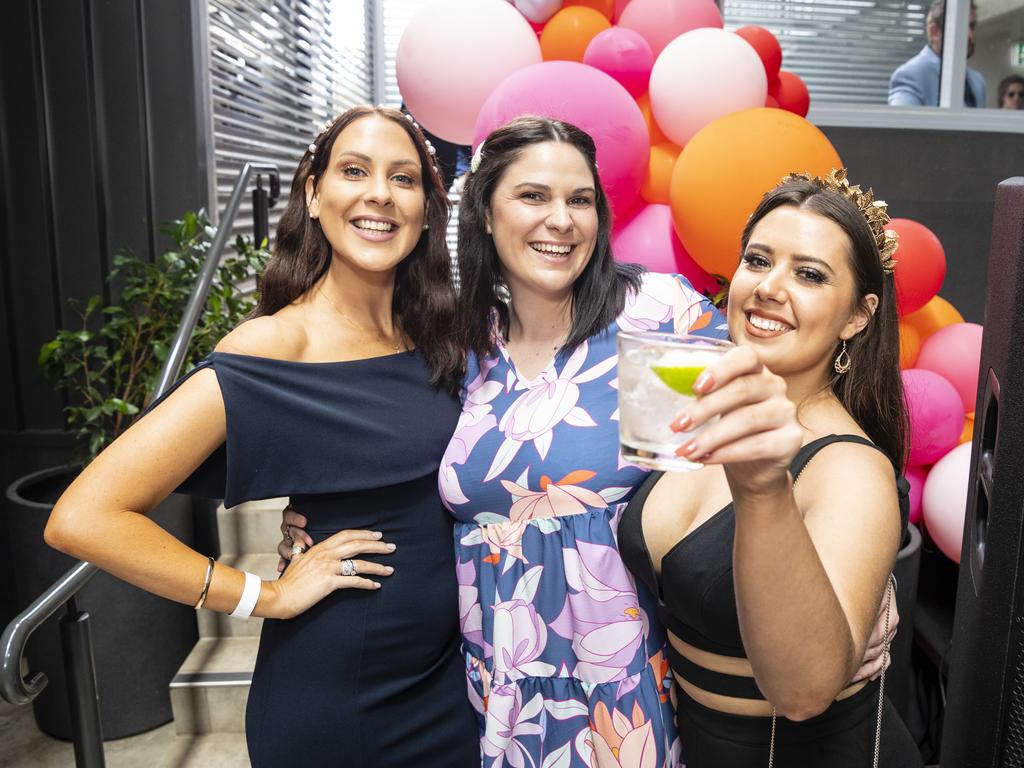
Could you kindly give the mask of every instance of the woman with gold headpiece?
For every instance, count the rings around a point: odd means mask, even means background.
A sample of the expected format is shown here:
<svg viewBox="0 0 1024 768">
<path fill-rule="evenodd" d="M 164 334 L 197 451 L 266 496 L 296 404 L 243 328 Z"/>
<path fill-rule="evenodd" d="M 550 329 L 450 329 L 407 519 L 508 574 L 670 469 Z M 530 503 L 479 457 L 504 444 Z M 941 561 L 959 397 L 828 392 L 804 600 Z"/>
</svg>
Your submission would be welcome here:
<svg viewBox="0 0 1024 768">
<path fill-rule="evenodd" d="M 701 472 L 651 474 L 629 503 L 619 526 L 619 548 L 629 568 L 658 597 L 658 617 L 669 632 L 668 654 L 677 685 L 677 724 L 687 768 L 777 766 L 920 765 L 919 751 L 884 694 L 884 680 L 851 682 L 866 648 L 882 599 L 883 635 L 891 635 L 891 572 L 908 520 L 898 472 L 905 459 L 907 419 L 902 398 L 893 269 L 894 235 L 885 231 L 885 206 L 846 182 L 843 170 L 824 179 L 792 175 L 765 196 L 743 231 L 740 263 L 730 287 L 727 320 L 736 348 L 708 367 L 694 385 L 699 397 L 682 413 L 665 415 L 679 431 L 707 425 L 679 451 L 706 466 Z"/>
</svg>

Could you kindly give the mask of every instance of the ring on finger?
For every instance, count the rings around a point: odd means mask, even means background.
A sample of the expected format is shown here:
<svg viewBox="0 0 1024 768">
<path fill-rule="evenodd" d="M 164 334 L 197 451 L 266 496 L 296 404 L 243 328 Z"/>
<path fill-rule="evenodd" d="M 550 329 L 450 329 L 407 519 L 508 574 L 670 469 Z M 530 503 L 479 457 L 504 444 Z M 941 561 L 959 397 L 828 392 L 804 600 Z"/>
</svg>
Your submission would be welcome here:
<svg viewBox="0 0 1024 768">
<path fill-rule="evenodd" d="M 301 544 L 295 543 L 291 548 L 291 553 L 292 557 L 299 555 L 304 553 L 305 549 Z"/>
<path fill-rule="evenodd" d="M 355 561 L 351 559 L 343 559 L 341 562 L 341 574 L 348 577 L 355 576 L 357 572 Z"/>
<path fill-rule="evenodd" d="M 290 532 L 290 526 L 286 525 L 284 526 L 283 535 L 284 539 L 289 545 L 294 544 L 294 540 Z"/>
</svg>

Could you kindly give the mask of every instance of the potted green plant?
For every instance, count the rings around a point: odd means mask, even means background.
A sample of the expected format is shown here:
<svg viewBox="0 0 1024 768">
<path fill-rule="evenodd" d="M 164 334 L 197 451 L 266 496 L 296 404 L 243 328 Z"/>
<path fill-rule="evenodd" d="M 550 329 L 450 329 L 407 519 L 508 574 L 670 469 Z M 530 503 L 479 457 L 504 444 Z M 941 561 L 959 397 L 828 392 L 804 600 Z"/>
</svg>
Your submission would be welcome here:
<svg viewBox="0 0 1024 768">
<path fill-rule="evenodd" d="M 80 320 L 74 328 L 63 329 L 40 349 L 39 365 L 67 395 L 66 422 L 77 438 L 76 463 L 23 476 L 8 487 L 6 497 L 7 517 L 19 604 L 26 606 L 75 563 L 72 559 L 45 546 L 41 533 L 53 504 L 80 470 L 144 411 L 168 354 L 193 287 L 199 276 L 215 232 L 203 211 L 191 213 L 160 228 L 174 246 L 151 263 L 129 252 L 116 253 L 108 279 L 113 300 L 106 304 L 99 295 L 84 302 L 69 301 Z M 100 572 L 79 592 L 78 607 L 90 613 L 104 738 L 117 738 L 146 730 L 172 719 L 167 684 L 198 637 L 192 609 L 157 598 Z M 239 236 L 232 253 L 224 254 L 188 350 L 183 373 L 205 357 L 225 333 L 244 319 L 255 305 L 255 295 L 245 288 L 269 258 L 265 242 L 257 246 Z M 51 682 L 35 702 L 35 718 L 42 731 L 66 739 L 71 732 L 56 619 L 51 619 L 34 634 L 26 651 L 31 668 L 45 671 Z M 203 538 L 206 551 L 217 546 L 194 525 L 195 511 L 190 497 L 175 494 L 150 513 L 152 519 L 188 544 Z"/>
</svg>

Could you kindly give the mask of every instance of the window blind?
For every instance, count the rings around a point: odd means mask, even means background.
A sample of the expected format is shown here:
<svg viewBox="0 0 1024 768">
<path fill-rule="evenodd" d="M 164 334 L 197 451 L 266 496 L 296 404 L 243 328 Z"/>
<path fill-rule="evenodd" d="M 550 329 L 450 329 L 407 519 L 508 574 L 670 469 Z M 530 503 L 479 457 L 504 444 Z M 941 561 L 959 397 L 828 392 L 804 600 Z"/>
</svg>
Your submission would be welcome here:
<svg viewBox="0 0 1024 768">
<path fill-rule="evenodd" d="M 270 212 L 271 234 L 283 209 L 299 157 L 325 121 L 351 106 L 372 101 L 371 76 L 367 41 L 373 22 L 362 2 L 321 0 L 210 0 L 208 7 L 208 38 L 217 210 L 223 210 L 242 164 L 250 160 L 276 163 L 280 171 L 282 198 Z M 251 197 L 247 195 L 234 225 L 234 232 L 252 236 Z"/>
<path fill-rule="evenodd" d="M 901 64 L 920 51 L 925 43 L 924 24 L 929 2 L 874 2 L 867 0 L 725 0 L 722 4 L 726 28 L 732 30 L 749 24 L 768 28 L 779 39 L 783 52 L 783 68 L 795 72 L 804 80 L 814 101 L 886 104 L 890 74 Z"/>
</svg>

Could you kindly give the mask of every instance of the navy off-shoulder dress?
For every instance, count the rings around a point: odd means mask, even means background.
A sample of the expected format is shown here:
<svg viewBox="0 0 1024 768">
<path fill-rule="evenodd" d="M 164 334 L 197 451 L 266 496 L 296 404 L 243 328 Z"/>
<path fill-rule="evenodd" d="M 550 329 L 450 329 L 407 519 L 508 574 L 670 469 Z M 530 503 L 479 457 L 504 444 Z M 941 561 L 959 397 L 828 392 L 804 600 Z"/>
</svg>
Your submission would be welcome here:
<svg viewBox="0 0 1024 768">
<path fill-rule="evenodd" d="M 429 386 L 429 370 L 420 352 L 415 351 L 362 360 L 330 363 L 302 363 L 215 352 L 189 375 L 209 367 L 215 371 L 226 409 L 227 440 L 183 485 L 182 490 L 226 499 L 227 506 L 250 500 L 286 496 L 308 521 L 307 532 L 318 542 L 343 529 L 379 530 L 397 551 L 378 559 L 396 568 L 377 591 L 341 589 L 292 620 L 265 620 L 245 718 L 250 759 L 255 768 L 314 766 L 448 766 L 467 768 L 480 765 L 477 725 L 468 700 L 459 648 L 458 604 L 451 522 L 438 497 L 437 469 L 461 412 L 457 400 Z"/>
</svg>

